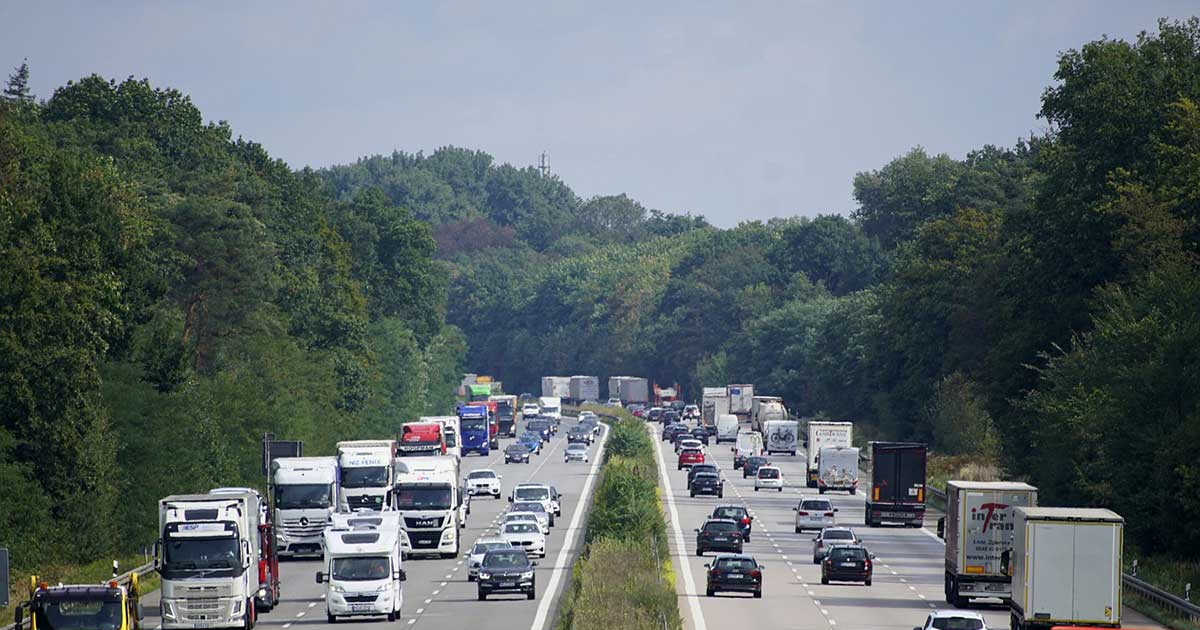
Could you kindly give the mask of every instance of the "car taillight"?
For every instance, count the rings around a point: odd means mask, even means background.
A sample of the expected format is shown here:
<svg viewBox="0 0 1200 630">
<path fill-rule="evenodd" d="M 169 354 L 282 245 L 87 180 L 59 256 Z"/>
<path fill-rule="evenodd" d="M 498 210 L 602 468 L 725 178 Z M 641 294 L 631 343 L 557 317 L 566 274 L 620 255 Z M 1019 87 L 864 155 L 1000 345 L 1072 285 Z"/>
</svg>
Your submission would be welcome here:
<svg viewBox="0 0 1200 630">
<path fill-rule="evenodd" d="M 809 513 L 805 511 L 799 511 L 798 514 L 800 516 L 809 516 Z"/>
<path fill-rule="evenodd" d="M 835 513 L 831 512 L 827 512 L 823 514 L 825 515 L 823 516 L 829 517 L 833 517 Z"/>
<path fill-rule="evenodd" d="M 817 547 L 819 548 L 823 548 L 824 544 L 823 541 L 818 541 L 817 543 Z"/>
<path fill-rule="evenodd" d="M 749 525 L 751 520 L 747 517 L 743 517 L 740 521 L 742 525 Z"/>
<path fill-rule="evenodd" d="M 757 570 L 755 570 L 750 572 L 750 576 L 754 578 L 761 578 L 761 571 Z"/>
<path fill-rule="evenodd" d="M 872 564 L 869 558 L 865 562 L 865 570 L 870 571 L 872 567 Z"/>
</svg>

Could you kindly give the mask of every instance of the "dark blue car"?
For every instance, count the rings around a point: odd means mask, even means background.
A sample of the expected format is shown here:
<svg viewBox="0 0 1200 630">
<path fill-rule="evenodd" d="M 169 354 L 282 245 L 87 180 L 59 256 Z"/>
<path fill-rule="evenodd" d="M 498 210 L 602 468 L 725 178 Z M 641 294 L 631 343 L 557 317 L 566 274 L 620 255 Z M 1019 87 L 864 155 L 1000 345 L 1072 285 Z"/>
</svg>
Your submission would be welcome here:
<svg viewBox="0 0 1200 630">
<path fill-rule="evenodd" d="M 524 432 L 518 438 L 518 442 L 527 447 L 530 452 L 540 454 L 542 442 L 541 436 L 533 432 Z"/>
</svg>

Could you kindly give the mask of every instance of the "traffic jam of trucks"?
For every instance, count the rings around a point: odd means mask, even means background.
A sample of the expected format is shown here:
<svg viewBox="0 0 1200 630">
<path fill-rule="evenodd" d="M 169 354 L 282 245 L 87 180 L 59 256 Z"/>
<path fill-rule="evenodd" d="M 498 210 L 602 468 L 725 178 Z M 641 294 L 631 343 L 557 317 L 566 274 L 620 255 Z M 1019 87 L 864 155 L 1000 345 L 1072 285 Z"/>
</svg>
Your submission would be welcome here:
<svg viewBox="0 0 1200 630">
<path fill-rule="evenodd" d="M 489 455 L 503 438 L 522 436 L 508 446 L 532 454 L 527 437 L 541 444 L 555 433 L 566 403 L 601 403 L 599 376 L 543 377 L 541 396 L 504 394 L 499 381 L 470 373 L 463 378 L 455 415 L 418 417 L 398 426 L 395 438 L 341 441 L 332 456 L 263 457 L 268 489 L 266 498 L 253 488 L 216 488 L 204 493 L 171 495 L 160 500 L 153 566 L 161 579 L 160 616 L 162 629 L 252 628 L 282 600 L 279 557 L 297 557 L 320 563 L 314 579 L 323 586 L 327 622 L 363 617 L 401 619 L 406 560 L 421 556 L 454 559 L 475 548 L 463 539 L 472 496 L 501 497 L 500 475 L 488 467 L 463 474 L 462 457 Z M 676 435 L 676 453 L 692 494 L 723 496 L 721 476 L 705 455 L 706 438 L 732 444 L 735 463 L 756 479 L 754 488 L 791 489 L 803 495 L 796 509 L 796 532 L 815 528 L 825 557 L 841 544 L 834 535 L 846 530 L 826 492 L 864 496 L 864 526 L 922 527 L 926 524 L 928 448 L 922 443 L 874 441 L 856 447 L 852 422 L 797 418 L 790 413 L 782 397 L 755 394 L 755 385 L 742 383 L 703 388 L 690 414 L 678 386 L 663 388 L 640 377 L 609 377 L 607 405 L 634 406 L 640 417 L 662 421 L 664 435 Z M 1038 506 L 1038 489 L 1021 481 L 946 481 L 945 516 L 936 521 L 937 538 L 944 540 L 944 591 L 946 603 L 956 608 L 986 605 L 1007 607 L 1012 629 L 1121 628 L 1123 517 L 1106 509 Z M 86 611 L 97 623 L 76 618 L 80 629 L 139 630 L 144 614 L 139 597 L 139 578 L 136 572 L 119 583 L 51 586 L 31 578 L 28 598 L 15 606 L 16 627 L 53 630 L 63 610 Z M 514 533 L 510 538 L 546 552 L 542 528 L 537 504 L 511 499 L 515 517 L 535 524 L 528 543 Z M 804 457 L 805 481 L 783 480 L 771 457 Z M 544 491 L 546 528 L 553 527 L 559 494 L 551 485 L 529 484 Z M 589 447 L 582 421 L 566 432 L 573 447 Z M 734 521 L 748 543 L 751 515 Z"/>
</svg>

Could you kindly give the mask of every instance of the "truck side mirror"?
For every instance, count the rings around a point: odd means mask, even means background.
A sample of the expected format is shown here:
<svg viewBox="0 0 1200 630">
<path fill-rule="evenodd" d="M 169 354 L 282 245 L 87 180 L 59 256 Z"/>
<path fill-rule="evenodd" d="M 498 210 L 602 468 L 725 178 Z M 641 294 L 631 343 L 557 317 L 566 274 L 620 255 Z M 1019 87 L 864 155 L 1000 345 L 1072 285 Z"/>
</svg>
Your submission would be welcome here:
<svg viewBox="0 0 1200 630">
<path fill-rule="evenodd" d="M 834 508 L 834 510 L 833 510 L 835 513 L 839 511 L 839 509 L 838 508 Z"/>
<path fill-rule="evenodd" d="M 316 572 L 315 577 L 315 583 L 322 584 L 326 582 L 326 577 L 325 573 L 321 572 Z"/>
<path fill-rule="evenodd" d="M 252 558 L 252 551 L 248 541 L 242 541 L 243 555 L 243 569 L 248 569 L 256 559 Z"/>
<path fill-rule="evenodd" d="M 145 620 L 143 603 L 139 599 L 135 607 L 135 611 L 136 619 L 139 621 Z"/>
<path fill-rule="evenodd" d="M 394 573 L 393 578 L 398 581 L 402 582 L 406 581 L 407 577 L 405 570 L 399 570 Z"/>
<path fill-rule="evenodd" d="M 162 563 L 161 555 L 162 547 L 162 542 L 159 538 L 154 545 L 153 557 L 154 569 L 157 571 L 161 571 Z"/>
<path fill-rule="evenodd" d="M 940 517 L 937 522 L 937 536 L 940 540 L 945 538 L 945 517 Z"/>
</svg>

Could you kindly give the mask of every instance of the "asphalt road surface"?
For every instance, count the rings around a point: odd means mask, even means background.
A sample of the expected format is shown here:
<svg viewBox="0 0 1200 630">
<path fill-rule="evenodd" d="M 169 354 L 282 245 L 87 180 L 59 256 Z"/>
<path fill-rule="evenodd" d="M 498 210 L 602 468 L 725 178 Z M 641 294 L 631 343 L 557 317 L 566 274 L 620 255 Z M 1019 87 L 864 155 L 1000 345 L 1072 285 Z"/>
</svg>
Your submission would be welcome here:
<svg viewBox="0 0 1200 630">
<path fill-rule="evenodd" d="M 570 569 L 582 546 L 585 518 L 598 469 L 603 440 L 598 440 L 590 448 L 589 463 L 563 463 L 563 454 L 566 444 L 566 429 L 574 420 L 564 417 L 560 431 L 529 464 L 504 464 L 502 450 L 493 450 L 489 457 L 470 456 L 462 459 L 463 476 L 477 468 L 492 468 L 503 477 L 501 499 L 481 498 L 473 500 L 460 547 L 463 554 L 452 560 L 409 558 L 403 563 L 407 575 L 400 620 L 389 623 L 382 617 L 339 619 L 337 627 L 353 626 L 369 630 L 380 628 L 405 628 L 495 630 L 540 630 L 553 627 L 558 600 L 570 577 Z M 496 534 L 497 526 L 508 506 L 507 496 L 517 483 L 538 482 L 554 485 L 562 495 L 561 512 L 547 538 L 547 557 L 536 561 L 536 599 L 528 600 L 522 595 L 493 595 L 486 601 L 478 601 L 475 583 L 467 581 L 466 554 L 478 537 Z M 319 558 L 281 560 L 282 600 L 274 610 L 259 617 L 257 628 L 268 630 L 306 630 L 328 626 L 323 598 L 325 585 L 315 583 L 315 572 L 322 570 Z M 157 591 L 143 598 L 145 614 L 143 629 L 160 628 Z M 502 439 L 502 448 L 511 440 Z"/>
<path fill-rule="evenodd" d="M 802 452 L 795 456 L 773 455 L 769 460 L 783 471 L 786 487 L 782 490 L 753 490 L 753 479 L 734 469 L 730 444 L 707 446 L 708 461 L 718 463 L 726 480 L 723 499 L 708 496 L 688 497 L 685 471 L 677 471 L 677 459 L 671 444 L 660 440 L 660 426 L 653 424 L 659 455 L 678 593 L 686 628 L 696 629 L 752 627 L 756 630 L 786 629 L 793 630 L 909 630 L 922 624 L 931 610 L 950 608 L 944 601 L 944 544 L 935 536 L 937 513 L 928 512 L 925 529 L 894 527 L 868 528 L 863 526 L 865 486 L 856 496 L 834 491 L 821 496 L 830 500 L 837 509 L 838 524 L 852 527 L 875 557 L 872 587 L 847 582 L 821 586 L 819 566 L 812 563 L 812 539 L 816 532 L 794 533 L 794 509 L 802 498 L 819 496 L 817 490 L 805 487 L 805 458 Z M 705 596 L 705 565 L 716 553 L 706 553 L 707 559 L 695 556 L 695 529 L 720 504 L 744 504 L 754 517 L 750 541 L 743 548 L 765 567 L 762 599 L 753 599 L 750 594 L 720 593 L 711 598 Z M 983 614 L 990 629 L 1009 628 L 1009 613 L 996 599 L 994 605 L 975 604 L 970 610 Z M 1123 625 L 1150 628 L 1162 628 L 1131 609 L 1125 607 Z"/>
</svg>

